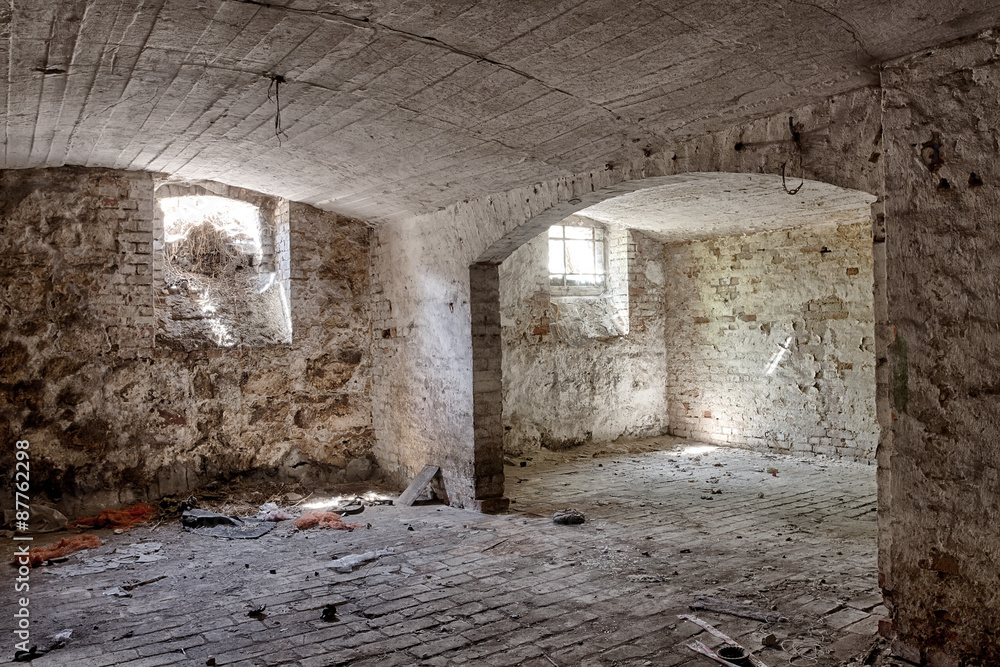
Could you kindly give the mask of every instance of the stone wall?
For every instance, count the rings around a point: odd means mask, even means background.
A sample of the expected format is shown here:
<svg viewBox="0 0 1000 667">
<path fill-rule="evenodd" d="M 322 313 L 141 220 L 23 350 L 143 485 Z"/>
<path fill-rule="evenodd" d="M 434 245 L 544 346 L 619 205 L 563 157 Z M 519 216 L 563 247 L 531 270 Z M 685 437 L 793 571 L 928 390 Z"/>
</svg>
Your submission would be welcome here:
<svg viewBox="0 0 1000 667">
<path fill-rule="evenodd" d="M 153 178 L 145 173 L 65 168 L 0 172 L 0 435 L 32 442 L 33 494 L 50 498 L 71 514 L 186 490 L 210 480 L 257 473 L 310 485 L 372 475 L 370 263 L 370 230 L 365 224 L 294 203 L 289 206 L 292 345 L 174 350 L 154 345 Z M 0 452 L 8 471 L 13 449 Z"/>
<path fill-rule="evenodd" d="M 703 441 L 785 453 L 815 453 L 873 461 L 876 446 L 873 276 L 871 222 L 868 218 L 855 224 L 822 225 L 673 245 L 666 247 L 667 295 L 667 387 L 671 434 Z"/>
<path fill-rule="evenodd" d="M 666 431 L 666 405 L 664 389 L 664 282 L 661 244 L 644 233 L 608 228 L 609 294 L 605 296 L 554 296 L 549 288 L 547 232 L 520 247 L 500 267 L 500 303 L 503 328 L 503 440 L 505 453 L 519 455 L 543 447 L 555 450 L 592 440 L 601 441 L 659 435 Z"/>
<path fill-rule="evenodd" d="M 888 475 L 880 480 L 880 512 L 886 514 L 879 546 L 886 553 L 880 573 L 905 656 L 925 659 L 936 666 L 1000 664 L 1000 540 L 996 539 L 1000 512 L 1000 277 L 1000 108 L 996 105 L 1000 90 L 1000 40 L 995 32 L 946 48 L 934 49 L 889 65 L 885 72 L 885 132 L 889 162 L 886 177 L 886 254 L 889 317 L 897 334 L 891 348 L 893 394 L 891 446 L 886 449 Z"/>
</svg>

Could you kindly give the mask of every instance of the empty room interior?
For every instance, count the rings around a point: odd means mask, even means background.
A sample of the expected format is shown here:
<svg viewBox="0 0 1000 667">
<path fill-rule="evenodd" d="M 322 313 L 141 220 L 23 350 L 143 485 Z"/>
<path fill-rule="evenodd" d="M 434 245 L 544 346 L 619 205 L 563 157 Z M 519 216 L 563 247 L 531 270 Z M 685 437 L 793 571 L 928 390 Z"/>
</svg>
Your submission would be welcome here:
<svg viewBox="0 0 1000 667">
<path fill-rule="evenodd" d="M 1000 664 L 1000 113 L 1000 5 L 985 1 L 774 0 L 762 3 L 426 0 L 13 0 L 0 6 L 0 118 L 0 461 L 4 472 L 1 660 L 47 666 L 245 665 L 259 667 L 518 665 L 534 667 L 692 666 L 993 667 Z"/>
</svg>

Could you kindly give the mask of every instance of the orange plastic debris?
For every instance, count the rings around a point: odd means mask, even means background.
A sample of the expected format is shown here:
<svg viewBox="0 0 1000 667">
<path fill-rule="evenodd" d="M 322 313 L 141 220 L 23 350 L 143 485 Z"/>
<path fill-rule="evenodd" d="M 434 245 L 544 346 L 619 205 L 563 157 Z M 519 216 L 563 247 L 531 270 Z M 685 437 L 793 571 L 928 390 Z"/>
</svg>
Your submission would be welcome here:
<svg viewBox="0 0 1000 667">
<path fill-rule="evenodd" d="M 361 526 L 358 524 L 348 524 L 343 522 L 339 514 L 328 512 L 308 512 L 295 521 L 295 527 L 300 530 L 303 530 L 314 527 L 324 527 L 342 530 L 351 530 Z"/>
<path fill-rule="evenodd" d="M 80 550 L 96 548 L 102 545 L 102 541 L 95 535 L 80 535 L 63 539 L 51 546 L 30 549 L 28 554 L 30 567 L 35 567 L 50 559 L 62 557 Z M 16 556 L 14 560 L 15 565 L 23 565 Z"/>
<path fill-rule="evenodd" d="M 85 517 L 73 521 L 69 525 L 76 528 L 111 528 L 127 530 L 136 524 L 148 522 L 156 512 L 155 508 L 147 504 L 139 503 L 134 505 L 117 510 L 103 510 L 97 517 Z"/>
</svg>

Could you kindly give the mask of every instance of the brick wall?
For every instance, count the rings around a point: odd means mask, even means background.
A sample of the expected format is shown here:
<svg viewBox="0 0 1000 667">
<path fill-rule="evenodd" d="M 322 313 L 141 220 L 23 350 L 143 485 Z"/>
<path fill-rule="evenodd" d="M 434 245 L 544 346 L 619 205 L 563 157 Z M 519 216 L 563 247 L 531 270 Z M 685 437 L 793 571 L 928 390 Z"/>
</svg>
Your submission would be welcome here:
<svg viewBox="0 0 1000 667">
<path fill-rule="evenodd" d="M 592 440 L 601 441 L 662 434 L 666 429 L 666 404 L 662 381 L 665 374 L 662 245 L 647 235 L 613 227 L 606 231 L 610 269 L 608 292 L 605 296 L 553 296 L 549 288 L 547 231 L 522 246 L 503 263 L 500 273 L 500 307 L 503 323 L 503 440 L 506 453 L 522 454 L 541 447 L 557 449 Z"/>
<path fill-rule="evenodd" d="M 365 224 L 299 204 L 285 205 L 284 223 L 290 233 L 289 254 L 293 343 L 263 347 L 175 349 L 154 346 L 154 282 L 162 269 L 154 264 L 153 178 L 145 173 L 68 168 L 0 172 L 0 297 L 0 435 L 32 442 L 35 493 L 58 500 L 61 508 L 74 514 L 141 498 L 185 491 L 207 480 L 257 474 L 310 486 L 366 477 L 374 473 L 370 386 L 371 334 L 369 276 L 370 230 Z"/>
<path fill-rule="evenodd" d="M 875 375 L 872 244 L 870 219 L 853 224 L 826 225 L 672 245 L 666 249 L 667 287 L 667 385 L 671 434 L 709 442 L 725 443 L 764 451 L 824 454 L 873 461 L 877 437 L 875 414 Z"/>
</svg>

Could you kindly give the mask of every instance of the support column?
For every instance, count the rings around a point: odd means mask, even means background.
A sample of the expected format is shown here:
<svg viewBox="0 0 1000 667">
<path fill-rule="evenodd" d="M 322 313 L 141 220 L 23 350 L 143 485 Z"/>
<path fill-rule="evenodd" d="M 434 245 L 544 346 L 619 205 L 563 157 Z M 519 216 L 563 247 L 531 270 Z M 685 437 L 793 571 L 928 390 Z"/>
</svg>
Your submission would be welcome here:
<svg viewBox="0 0 1000 667">
<path fill-rule="evenodd" d="M 470 300 L 473 358 L 474 447 L 475 507 L 484 512 L 499 512 L 507 509 L 510 500 L 504 497 L 502 396 L 502 357 L 499 276 L 499 264 L 478 264 L 470 267 Z"/>
</svg>

